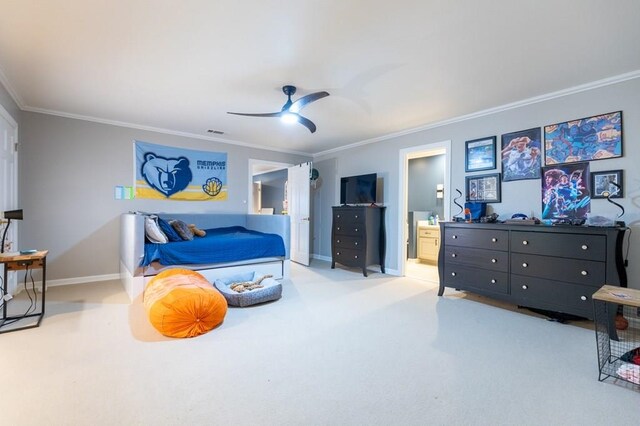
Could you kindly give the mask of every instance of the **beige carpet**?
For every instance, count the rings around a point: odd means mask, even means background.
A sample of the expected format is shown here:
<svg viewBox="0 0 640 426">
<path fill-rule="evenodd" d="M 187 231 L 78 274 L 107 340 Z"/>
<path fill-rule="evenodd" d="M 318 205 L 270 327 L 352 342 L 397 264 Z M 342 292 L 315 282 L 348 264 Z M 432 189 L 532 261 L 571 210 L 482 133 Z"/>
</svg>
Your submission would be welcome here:
<svg viewBox="0 0 640 426">
<path fill-rule="evenodd" d="M 640 407 L 640 391 L 624 385 L 598 382 L 594 333 L 589 324 L 563 325 L 448 290 L 443 298 L 436 297 L 437 286 L 429 282 L 374 273 L 365 278 L 355 270 L 330 269 L 327 263 L 315 261 L 310 269 L 293 265 L 291 279 L 284 282 L 283 300 L 250 308 L 230 308 L 224 323 L 214 331 L 194 339 L 174 340 L 159 336 L 146 321 L 139 303 L 130 305 L 118 281 L 51 288 L 48 293 L 47 314 L 39 328 L 0 335 L 0 363 L 3 367 L 0 425 L 422 425 L 459 424 L 480 425 L 513 424 L 570 425 L 637 424 Z"/>
</svg>

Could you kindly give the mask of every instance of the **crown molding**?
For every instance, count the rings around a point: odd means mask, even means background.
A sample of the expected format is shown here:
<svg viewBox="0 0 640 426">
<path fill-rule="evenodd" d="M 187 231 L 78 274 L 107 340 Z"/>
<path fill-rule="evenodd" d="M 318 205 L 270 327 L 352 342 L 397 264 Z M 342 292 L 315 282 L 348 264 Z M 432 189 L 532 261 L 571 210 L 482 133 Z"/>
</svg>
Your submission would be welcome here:
<svg viewBox="0 0 640 426">
<path fill-rule="evenodd" d="M 0 66 L 0 82 L 5 88 L 9 94 L 20 110 L 24 110 L 25 104 L 23 100 L 18 93 L 13 87 L 6 75 Z"/>
<path fill-rule="evenodd" d="M 599 88 L 620 83 L 629 80 L 640 78 L 640 70 L 635 71 L 611 77 L 557 91 L 499 106 L 483 110 L 473 113 L 401 131 L 365 140 L 313 154 L 313 159 L 323 156 L 341 151 L 358 147 L 415 133 L 460 122 L 474 119 L 526 106 Z"/>
</svg>

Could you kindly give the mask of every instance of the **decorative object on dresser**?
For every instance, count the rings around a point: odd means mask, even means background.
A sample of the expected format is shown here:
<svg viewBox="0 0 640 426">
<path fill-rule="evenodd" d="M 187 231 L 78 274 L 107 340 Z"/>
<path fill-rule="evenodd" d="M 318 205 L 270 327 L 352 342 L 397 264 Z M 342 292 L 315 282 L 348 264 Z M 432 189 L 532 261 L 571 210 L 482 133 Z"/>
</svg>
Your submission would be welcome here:
<svg viewBox="0 0 640 426">
<path fill-rule="evenodd" d="M 598 227 L 486 224 L 447 223 L 441 223 L 442 240 L 438 262 L 440 281 L 439 296 L 443 295 L 445 287 L 469 291 L 522 306 L 575 315 L 593 319 L 592 295 L 605 283 L 614 286 L 627 287 L 627 278 L 623 260 L 622 246 L 626 229 L 621 227 Z"/>
<path fill-rule="evenodd" d="M 332 261 L 331 268 L 334 269 L 336 262 L 346 266 L 362 268 L 363 275 L 367 277 L 367 266 L 379 264 L 382 273 L 385 273 L 385 264 L 386 241 L 384 215 L 386 207 L 372 206 L 333 206 L 332 236 Z"/>
</svg>

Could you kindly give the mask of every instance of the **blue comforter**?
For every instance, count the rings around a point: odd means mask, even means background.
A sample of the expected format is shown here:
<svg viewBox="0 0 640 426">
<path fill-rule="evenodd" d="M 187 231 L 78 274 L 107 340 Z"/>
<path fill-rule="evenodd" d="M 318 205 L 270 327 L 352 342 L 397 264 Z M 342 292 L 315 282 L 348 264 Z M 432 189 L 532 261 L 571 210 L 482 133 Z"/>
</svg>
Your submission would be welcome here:
<svg viewBox="0 0 640 426">
<path fill-rule="evenodd" d="M 206 229 L 206 237 L 195 237 L 190 241 L 169 242 L 165 244 L 145 243 L 145 254 L 140 266 L 147 266 L 152 262 L 157 261 L 163 265 L 198 264 L 221 263 L 246 260 L 267 257 L 285 256 L 285 247 L 281 236 L 253 231 L 240 226 Z"/>
</svg>

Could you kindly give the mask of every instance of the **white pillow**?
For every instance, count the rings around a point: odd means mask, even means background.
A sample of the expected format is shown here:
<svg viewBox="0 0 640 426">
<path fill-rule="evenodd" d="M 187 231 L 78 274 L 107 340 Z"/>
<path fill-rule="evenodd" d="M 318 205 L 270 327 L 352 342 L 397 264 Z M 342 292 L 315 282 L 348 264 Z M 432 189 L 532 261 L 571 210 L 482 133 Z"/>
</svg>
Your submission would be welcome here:
<svg viewBox="0 0 640 426">
<path fill-rule="evenodd" d="M 149 241 L 153 243 L 157 243 L 164 244 L 168 242 L 168 239 L 164 233 L 163 233 L 155 219 L 151 217 L 145 217 L 145 230 L 146 236 Z"/>
</svg>

